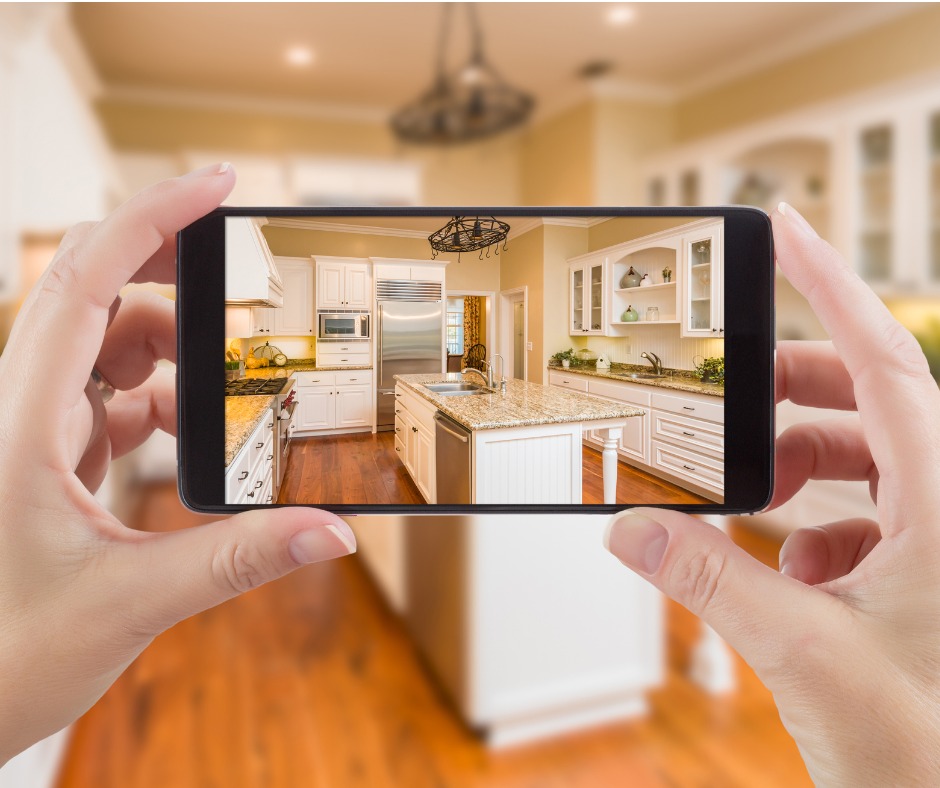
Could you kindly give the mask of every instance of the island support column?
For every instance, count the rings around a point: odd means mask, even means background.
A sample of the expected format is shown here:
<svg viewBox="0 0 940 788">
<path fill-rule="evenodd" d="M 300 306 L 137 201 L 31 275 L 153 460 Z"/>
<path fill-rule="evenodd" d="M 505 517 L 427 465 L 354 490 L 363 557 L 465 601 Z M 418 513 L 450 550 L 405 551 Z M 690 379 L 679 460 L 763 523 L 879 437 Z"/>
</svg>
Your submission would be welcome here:
<svg viewBox="0 0 940 788">
<path fill-rule="evenodd" d="M 595 429 L 595 433 L 603 442 L 602 459 L 603 477 L 603 488 L 604 504 L 616 504 L 618 465 L 618 446 L 622 431 L 621 426 Z"/>
</svg>

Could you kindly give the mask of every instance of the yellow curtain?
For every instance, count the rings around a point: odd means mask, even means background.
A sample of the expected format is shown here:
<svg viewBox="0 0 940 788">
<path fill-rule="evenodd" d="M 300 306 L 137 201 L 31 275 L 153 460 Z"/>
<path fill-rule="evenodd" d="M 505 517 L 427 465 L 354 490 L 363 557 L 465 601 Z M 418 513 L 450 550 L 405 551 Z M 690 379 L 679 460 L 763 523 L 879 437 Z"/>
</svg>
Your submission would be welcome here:
<svg viewBox="0 0 940 788">
<path fill-rule="evenodd" d="M 481 297 L 473 296 L 466 296 L 464 299 L 464 354 L 471 347 L 479 342 L 480 332 Z"/>
</svg>

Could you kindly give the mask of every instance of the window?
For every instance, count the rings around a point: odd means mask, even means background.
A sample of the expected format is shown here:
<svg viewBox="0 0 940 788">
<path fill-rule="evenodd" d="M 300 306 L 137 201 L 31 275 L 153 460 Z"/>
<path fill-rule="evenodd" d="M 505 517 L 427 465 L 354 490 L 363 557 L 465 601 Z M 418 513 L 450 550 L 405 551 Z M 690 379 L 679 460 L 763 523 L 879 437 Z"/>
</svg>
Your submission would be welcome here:
<svg viewBox="0 0 940 788">
<path fill-rule="evenodd" d="M 464 298 L 448 298 L 447 302 L 446 323 L 446 338 L 448 355 L 464 355 Z"/>
</svg>

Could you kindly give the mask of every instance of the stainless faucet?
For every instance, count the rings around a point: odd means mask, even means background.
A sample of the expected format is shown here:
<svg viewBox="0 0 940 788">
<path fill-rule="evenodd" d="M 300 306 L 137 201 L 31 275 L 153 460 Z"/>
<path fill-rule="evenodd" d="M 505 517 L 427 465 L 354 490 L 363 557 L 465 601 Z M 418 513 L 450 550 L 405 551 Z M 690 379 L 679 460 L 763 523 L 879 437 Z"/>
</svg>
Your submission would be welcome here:
<svg viewBox="0 0 940 788">
<path fill-rule="evenodd" d="M 483 360 L 486 370 L 486 376 L 478 369 L 469 367 L 461 369 L 461 374 L 475 373 L 481 377 L 488 389 L 495 389 L 494 372 L 494 363 Z M 501 393 L 506 393 L 506 389 L 507 381 L 504 375 L 500 373 L 500 387 Z M 504 360 L 501 355 L 495 354 L 493 358 L 500 358 L 500 371 L 503 371 Z"/>
<path fill-rule="evenodd" d="M 475 368 L 468 367 L 461 369 L 461 374 L 475 373 L 480 376 L 484 383 L 487 387 L 492 388 L 492 372 L 490 368 L 488 377 L 484 375 L 481 371 Z"/>
<path fill-rule="evenodd" d="M 506 394 L 507 380 L 504 373 L 504 364 L 505 366 L 504 358 L 499 354 L 493 354 L 493 361 L 497 358 L 500 360 L 499 373 L 499 384 L 501 393 Z M 492 375 L 493 364 L 490 362 L 490 375 Z M 493 388 L 492 382 L 489 388 Z"/>
<path fill-rule="evenodd" d="M 653 374 L 659 375 L 663 375 L 662 368 L 663 370 L 661 359 L 654 353 L 645 351 L 639 355 L 640 357 L 646 359 L 652 364 Z"/>
</svg>

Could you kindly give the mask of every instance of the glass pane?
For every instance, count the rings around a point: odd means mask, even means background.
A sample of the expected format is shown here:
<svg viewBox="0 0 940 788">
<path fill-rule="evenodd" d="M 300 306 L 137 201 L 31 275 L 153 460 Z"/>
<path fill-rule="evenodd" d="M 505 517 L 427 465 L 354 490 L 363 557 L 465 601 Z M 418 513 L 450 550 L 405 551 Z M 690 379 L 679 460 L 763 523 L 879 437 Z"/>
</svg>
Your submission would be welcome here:
<svg viewBox="0 0 940 788">
<path fill-rule="evenodd" d="M 708 238 L 693 242 L 690 246 L 690 259 L 688 292 L 690 301 L 689 306 L 689 323 L 688 328 L 695 330 L 709 330 L 711 326 L 711 291 L 712 269 L 712 239 Z"/>
<path fill-rule="evenodd" d="M 931 191 L 930 195 L 931 205 L 930 224 L 931 276 L 933 280 L 940 281 L 940 113 L 936 113 L 931 120 L 931 132 L 930 185 Z"/>
<path fill-rule="evenodd" d="M 882 280 L 890 278 L 892 265 L 891 256 L 892 239 L 891 230 L 891 220 L 893 196 L 892 189 L 893 133 L 890 126 L 884 125 L 863 130 L 860 139 L 861 175 L 861 215 L 860 219 L 861 233 L 859 240 L 859 272 L 865 278 L 871 280 Z"/>
<path fill-rule="evenodd" d="M 603 265 L 599 265 L 591 267 L 591 319 L 590 330 L 600 330 L 602 327 L 602 314 L 603 292 L 602 285 Z"/>
<path fill-rule="evenodd" d="M 584 295 L 584 273 L 583 269 L 578 269 L 572 272 L 572 328 L 580 332 L 584 327 L 584 317 L 583 313 Z"/>
</svg>

